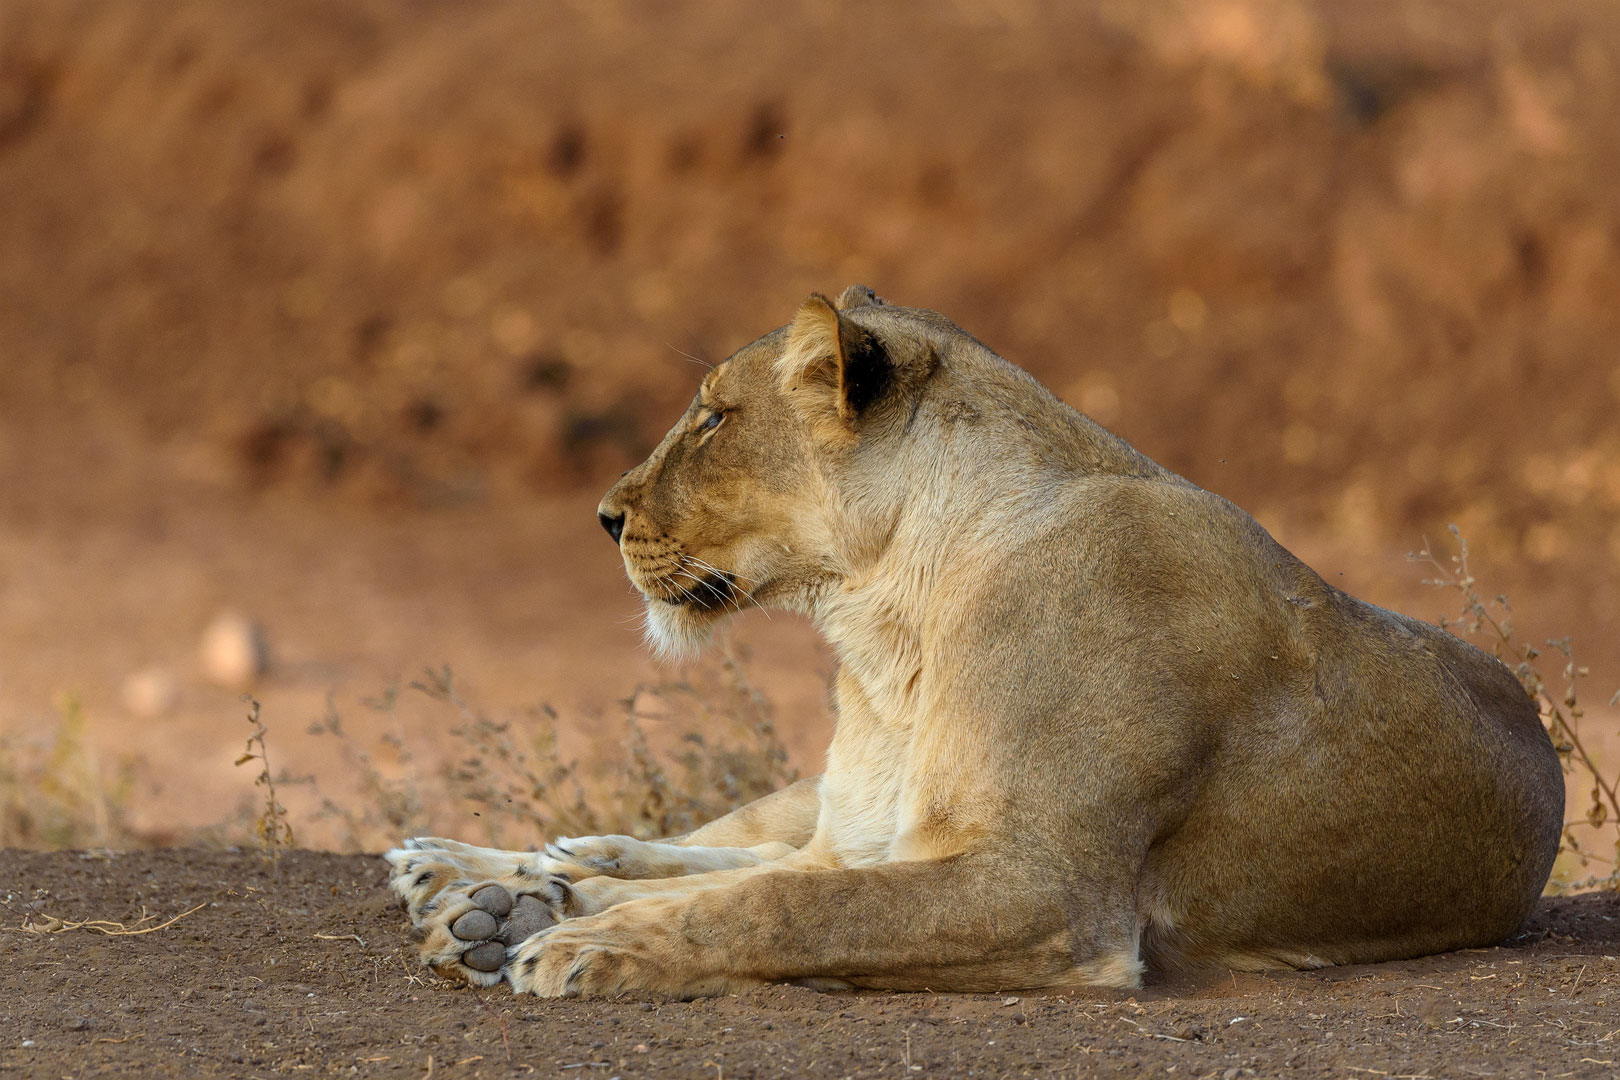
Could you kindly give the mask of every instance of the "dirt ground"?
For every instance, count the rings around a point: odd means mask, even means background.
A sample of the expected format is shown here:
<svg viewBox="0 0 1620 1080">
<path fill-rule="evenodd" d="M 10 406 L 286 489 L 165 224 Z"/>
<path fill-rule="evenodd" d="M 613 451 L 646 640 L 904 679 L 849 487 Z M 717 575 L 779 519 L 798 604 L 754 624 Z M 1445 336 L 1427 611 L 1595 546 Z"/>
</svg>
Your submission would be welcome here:
<svg viewBox="0 0 1620 1080">
<path fill-rule="evenodd" d="M 1310 973 L 1228 974 L 1128 993 L 830 994 L 783 986 L 716 1000 L 549 1002 L 451 987 L 415 967 L 403 917 L 384 888 L 383 863 L 374 857 L 293 852 L 274 874 L 256 854 L 160 850 L 124 854 L 0 852 L 0 1073 L 30 1077 L 122 1075 L 403 1075 L 611 1077 L 1111 1076 L 1132 1077 L 1611 1077 L 1620 1071 L 1620 895 L 1589 895 L 1545 900 L 1522 933 L 1498 948 Z M 47 920 L 109 920 L 146 933 L 109 937 L 86 927 L 33 935 L 18 928 L 55 926 Z"/>
<path fill-rule="evenodd" d="M 1620 384 L 1613 343 L 1620 338 L 1620 18 L 1612 7 L 1562 0 L 1368 4 L 1304 0 L 1127 3 L 973 0 L 911 8 L 845 3 L 637 5 L 480 0 L 451 8 L 369 0 L 139 5 L 19 0 L 0 12 L 0 736 L 47 739 L 71 697 L 83 705 L 84 770 L 121 795 L 119 841 L 171 844 L 231 815 L 244 794 L 238 688 L 211 685 L 196 656 L 202 631 L 220 612 L 239 611 L 264 627 L 274 663 L 256 682 L 279 762 L 297 773 L 321 767 L 324 749 L 301 735 L 332 694 L 360 738 L 403 735 L 425 756 L 444 751 L 442 729 L 373 723 L 356 701 L 442 662 L 498 712 L 552 701 L 580 732 L 657 672 L 640 646 L 634 598 L 592 512 L 599 493 L 657 437 L 694 389 L 698 367 L 785 320 L 804 294 L 864 280 L 895 301 L 937 307 L 1160 461 L 1241 504 L 1334 584 L 1431 621 L 1454 608 L 1403 555 L 1460 523 L 1486 594 L 1509 593 L 1524 642 L 1573 634 L 1595 744 L 1615 761 L 1607 699 L 1620 682 Z M 825 654 L 805 625 L 751 616 L 742 628 L 800 767 L 814 773 L 827 735 Z"/>
</svg>

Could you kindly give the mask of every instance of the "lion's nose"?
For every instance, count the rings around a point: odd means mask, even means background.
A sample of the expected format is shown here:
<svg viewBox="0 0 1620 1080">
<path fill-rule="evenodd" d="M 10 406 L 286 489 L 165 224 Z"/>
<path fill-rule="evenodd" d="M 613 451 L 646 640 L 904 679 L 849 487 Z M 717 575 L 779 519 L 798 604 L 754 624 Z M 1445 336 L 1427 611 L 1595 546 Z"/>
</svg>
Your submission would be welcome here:
<svg viewBox="0 0 1620 1080">
<path fill-rule="evenodd" d="M 616 544 L 620 541 L 624 526 L 625 518 L 624 514 L 612 515 L 599 511 L 598 518 L 603 527 L 612 538 Z"/>
</svg>

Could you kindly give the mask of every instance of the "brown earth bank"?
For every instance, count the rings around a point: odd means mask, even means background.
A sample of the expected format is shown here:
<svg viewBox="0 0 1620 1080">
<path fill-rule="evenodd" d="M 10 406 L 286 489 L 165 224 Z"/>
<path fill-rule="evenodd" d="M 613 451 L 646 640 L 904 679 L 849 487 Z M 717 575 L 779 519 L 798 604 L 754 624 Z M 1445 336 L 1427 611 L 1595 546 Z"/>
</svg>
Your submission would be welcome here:
<svg viewBox="0 0 1620 1080">
<path fill-rule="evenodd" d="M 1620 895 L 1589 894 L 1543 900 L 1523 931 L 1500 947 L 1310 973 L 1216 974 L 1130 993 L 832 994 L 781 986 L 713 1000 L 544 1001 L 452 987 L 417 967 L 379 858 L 292 851 L 274 869 L 255 853 L 168 849 L 136 853 L 0 851 L 0 1073 L 19 1076 L 386 1075 L 617 1077 L 883 1076 L 1374 1077 L 1611 1077 L 1620 1072 Z"/>
<path fill-rule="evenodd" d="M 26 738 L 59 726 L 61 694 L 82 702 L 86 772 L 121 790 L 123 832 L 82 843 L 172 842 L 230 816 L 244 785 L 231 767 L 242 733 L 236 690 L 209 685 L 194 657 L 205 625 L 231 608 L 264 626 L 274 663 L 256 685 L 282 766 L 310 772 L 323 752 L 293 739 L 334 694 L 359 738 L 396 733 L 368 720 L 357 699 L 446 661 L 498 712 L 551 700 L 577 729 L 651 678 L 621 568 L 593 519 L 597 495 L 659 435 L 693 390 L 699 368 L 786 319 L 805 294 L 863 280 L 894 301 L 938 308 L 1158 460 L 1243 506 L 1337 586 L 1428 620 L 1455 610 L 1402 555 L 1458 521 L 1473 543 L 1483 591 L 1513 596 L 1523 642 L 1574 633 L 1576 657 L 1593 667 L 1589 709 L 1620 684 L 1620 364 L 1620 125 L 1620 11 L 1577 0 L 1357 3 L 1344 0 L 975 0 L 925 5 L 830 3 L 631 5 L 484 0 L 453 4 L 13 1 L 0 6 L 0 736 Z M 826 735 L 824 654 L 803 624 L 752 618 L 759 670 L 803 770 L 813 772 Z M 1594 734 L 1611 772 L 1620 747 Z M 435 733 L 405 732 L 426 757 Z"/>
</svg>

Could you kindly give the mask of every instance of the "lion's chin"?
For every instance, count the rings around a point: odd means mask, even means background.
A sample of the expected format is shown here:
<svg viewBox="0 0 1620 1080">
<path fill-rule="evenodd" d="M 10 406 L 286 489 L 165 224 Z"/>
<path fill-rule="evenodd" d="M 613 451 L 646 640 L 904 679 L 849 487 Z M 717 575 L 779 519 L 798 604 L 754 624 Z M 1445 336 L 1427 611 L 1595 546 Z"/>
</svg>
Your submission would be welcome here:
<svg viewBox="0 0 1620 1080">
<path fill-rule="evenodd" d="M 648 646 L 659 659 L 669 661 L 692 658 L 701 652 L 710 640 L 718 615 L 691 605 L 674 605 L 659 599 L 647 598 L 644 634 Z"/>
</svg>

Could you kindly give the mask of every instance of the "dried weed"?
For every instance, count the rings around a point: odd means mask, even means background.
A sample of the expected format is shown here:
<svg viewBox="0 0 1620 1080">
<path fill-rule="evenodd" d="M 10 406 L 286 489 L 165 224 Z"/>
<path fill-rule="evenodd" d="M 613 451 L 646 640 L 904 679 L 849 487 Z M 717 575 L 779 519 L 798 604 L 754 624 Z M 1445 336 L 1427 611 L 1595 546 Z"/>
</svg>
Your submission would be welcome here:
<svg viewBox="0 0 1620 1080">
<path fill-rule="evenodd" d="M 1562 693 L 1551 688 L 1537 664 L 1548 655 L 1530 644 L 1515 640 L 1512 609 L 1505 594 L 1485 601 L 1469 564 L 1469 547 L 1456 524 L 1447 527 L 1457 547 L 1443 562 L 1428 544 L 1408 558 L 1429 564 L 1437 574 L 1423 583 L 1459 593 L 1463 608 L 1456 618 L 1442 617 L 1438 625 L 1464 638 L 1481 638 L 1493 654 L 1511 667 L 1528 696 L 1536 705 L 1561 760 L 1566 774 L 1577 778 L 1579 791 L 1590 791 L 1580 817 L 1565 822 L 1561 846 L 1561 861 L 1577 863 L 1584 872 L 1594 861 L 1610 868 L 1607 875 L 1561 881 L 1555 870 L 1555 887 L 1564 890 L 1594 887 L 1620 889 L 1620 799 L 1615 778 L 1606 774 L 1582 741 L 1579 723 L 1585 714 L 1578 698 L 1578 681 L 1588 675 L 1588 668 L 1575 663 L 1571 638 L 1549 639 L 1545 646 L 1563 660 L 1561 672 Z M 1593 848 L 1598 844 L 1612 847 L 1611 855 L 1601 855 Z M 1609 704 L 1620 704 L 1620 691 Z"/>
<path fill-rule="evenodd" d="M 407 835 L 436 832 L 465 837 L 469 829 L 490 846 L 529 848 L 557 835 L 621 833 L 647 838 L 680 834 L 796 780 L 775 727 L 770 704 L 748 679 L 738 658 L 729 655 L 697 668 L 685 679 L 641 687 L 621 702 L 617 739 L 601 726 L 585 761 L 563 753 L 558 713 L 549 704 L 530 709 L 519 719 L 496 718 L 472 703 L 448 667 L 427 670 L 406 691 L 449 715 L 433 725 L 448 732 L 459 748 L 426 773 L 400 736 L 384 736 L 380 757 L 359 747 L 333 705 L 309 733 L 334 739 L 355 795 L 347 800 L 321 793 L 320 777 L 281 777 L 283 783 L 309 784 L 317 790 L 317 818 L 339 823 L 345 849 L 374 850 Z M 365 704 L 390 713 L 400 705 L 400 693 L 391 690 Z"/>
<path fill-rule="evenodd" d="M 123 847 L 139 841 L 127 830 L 125 810 L 132 786 L 132 767 L 125 761 L 110 772 L 103 767 L 82 706 L 76 697 L 65 695 L 56 703 L 55 722 L 26 735 L 0 734 L 0 845 L 38 848 Z"/>
<path fill-rule="evenodd" d="M 237 767 L 256 761 L 260 764 L 254 784 L 263 789 L 263 804 L 255 820 L 255 834 L 260 849 L 267 859 L 278 866 L 281 850 L 294 846 L 294 835 L 287 810 L 279 800 L 276 790 L 277 779 L 271 771 L 266 746 L 267 726 L 262 722 L 260 702 L 250 697 L 244 699 L 249 708 L 247 719 L 254 729 L 247 738 L 245 748 L 234 763 Z"/>
</svg>

